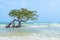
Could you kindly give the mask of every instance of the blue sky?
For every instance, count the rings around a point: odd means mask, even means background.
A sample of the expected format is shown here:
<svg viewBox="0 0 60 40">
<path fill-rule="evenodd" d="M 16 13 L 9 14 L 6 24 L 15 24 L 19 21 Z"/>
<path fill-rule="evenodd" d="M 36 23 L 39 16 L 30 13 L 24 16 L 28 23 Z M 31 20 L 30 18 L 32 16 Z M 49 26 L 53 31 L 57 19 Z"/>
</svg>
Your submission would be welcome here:
<svg viewBox="0 0 60 40">
<path fill-rule="evenodd" d="M 9 11 L 13 9 L 27 8 L 28 9 L 38 11 L 38 13 L 37 13 L 39 16 L 38 21 L 35 22 L 60 22 L 60 0 L 0 0 L 0 22 L 7 22 L 11 21 L 12 18 L 8 16 Z"/>
</svg>

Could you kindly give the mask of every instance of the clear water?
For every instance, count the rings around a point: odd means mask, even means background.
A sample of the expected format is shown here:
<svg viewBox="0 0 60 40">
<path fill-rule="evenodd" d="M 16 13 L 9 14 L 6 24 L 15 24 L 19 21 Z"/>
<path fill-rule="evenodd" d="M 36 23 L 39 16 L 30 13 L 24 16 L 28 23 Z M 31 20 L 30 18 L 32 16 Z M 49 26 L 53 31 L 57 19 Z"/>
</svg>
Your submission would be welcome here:
<svg viewBox="0 0 60 40">
<path fill-rule="evenodd" d="M 0 37 L 7 37 L 8 38 L 9 36 L 10 40 L 15 40 L 15 39 L 17 35 L 18 39 L 18 40 L 22 39 L 20 40 L 27 40 L 31 39 L 30 40 L 32 39 L 33 40 L 60 40 L 60 23 L 23 23 L 22 25 L 26 27 L 16 28 L 12 29 L 14 28 L 5 28 L 6 24 L 6 23 L 2 24 L 0 24 Z M 2 25 L 2 26 L 1 27 L 1 25 Z M 4 25 L 4 28 L 3 26 Z M 34 27 L 33 28 L 33 26 L 34 26 Z M 20 38 L 21 39 L 19 39 L 19 38 Z M 37 39 L 35 39 L 35 38 L 36 38 Z M 28 38 L 29 38 L 29 39 L 28 39 Z"/>
</svg>

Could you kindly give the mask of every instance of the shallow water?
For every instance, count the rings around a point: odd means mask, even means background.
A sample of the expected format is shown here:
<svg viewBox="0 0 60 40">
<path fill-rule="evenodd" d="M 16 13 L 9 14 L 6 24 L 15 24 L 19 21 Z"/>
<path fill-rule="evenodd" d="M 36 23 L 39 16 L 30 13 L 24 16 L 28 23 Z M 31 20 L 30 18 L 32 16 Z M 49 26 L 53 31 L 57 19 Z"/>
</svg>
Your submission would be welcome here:
<svg viewBox="0 0 60 40">
<path fill-rule="evenodd" d="M 56 23 L 52 24 L 48 24 L 50 25 L 47 24 L 47 27 L 46 24 L 44 24 L 36 25 L 36 24 L 31 26 L 30 24 L 28 27 L 16 28 L 12 29 L 14 28 L 6 28 L 2 26 L 0 28 L 0 40 L 60 40 L 60 24 Z M 58 25 L 59 25 L 59 26 L 58 27 Z M 33 28 L 33 26 L 34 26 L 34 27 Z M 41 28 L 41 26 L 42 26 L 42 27 Z"/>
</svg>

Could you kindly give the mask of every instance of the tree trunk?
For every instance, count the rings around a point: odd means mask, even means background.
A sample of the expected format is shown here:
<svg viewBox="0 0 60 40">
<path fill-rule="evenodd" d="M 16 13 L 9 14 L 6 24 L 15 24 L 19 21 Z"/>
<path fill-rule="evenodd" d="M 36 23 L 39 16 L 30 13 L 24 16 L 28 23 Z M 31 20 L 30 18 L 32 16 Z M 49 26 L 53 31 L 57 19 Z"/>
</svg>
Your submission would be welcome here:
<svg viewBox="0 0 60 40">
<path fill-rule="evenodd" d="M 6 28 L 15 27 L 14 21 L 17 19 L 15 19 L 7 25 Z M 13 26 L 12 24 L 13 22 Z M 11 25 L 12 25 L 12 26 L 11 27 Z"/>
<path fill-rule="evenodd" d="M 18 26 L 21 27 L 21 21 L 19 21 Z"/>
<path fill-rule="evenodd" d="M 21 21 L 18 17 L 18 21 L 17 19 L 18 23 L 18 27 L 21 27 Z"/>
</svg>

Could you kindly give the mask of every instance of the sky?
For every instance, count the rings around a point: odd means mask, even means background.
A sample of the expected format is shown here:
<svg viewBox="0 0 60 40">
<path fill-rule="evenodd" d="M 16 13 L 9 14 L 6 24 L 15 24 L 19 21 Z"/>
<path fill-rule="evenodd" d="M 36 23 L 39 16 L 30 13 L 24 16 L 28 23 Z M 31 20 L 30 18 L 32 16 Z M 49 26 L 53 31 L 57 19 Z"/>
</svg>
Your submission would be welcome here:
<svg viewBox="0 0 60 40">
<path fill-rule="evenodd" d="M 60 22 L 60 0 L 0 0 L 0 22 L 7 22 L 12 21 L 13 18 L 9 17 L 9 15 L 8 15 L 10 11 L 10 10 L 15 9 L 28 8 L 26 9 L 37 11 L 38 16 L 39 14 L 38 20 L 32 21 L 35 22 Z"/>
</svg>

